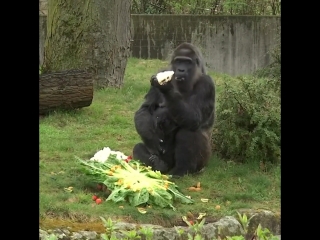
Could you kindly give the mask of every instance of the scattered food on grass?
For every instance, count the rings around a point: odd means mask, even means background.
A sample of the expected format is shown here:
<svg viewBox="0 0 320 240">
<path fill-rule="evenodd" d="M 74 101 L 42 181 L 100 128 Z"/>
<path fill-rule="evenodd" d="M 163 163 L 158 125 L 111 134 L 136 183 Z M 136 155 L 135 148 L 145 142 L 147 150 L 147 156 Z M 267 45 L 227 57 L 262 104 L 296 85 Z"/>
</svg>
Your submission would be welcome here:
<svg viewBox="0 0 320 240">
<path fill-rule="evenodd" d="M 117 159 L 122 160 L 126 160 L 127 158 L 128 157 L 121 152 L 119 151 L 113 151 L 108 147 L 104 147 L 103 149 L 94 154 L 95 155 L 91 158 L 89 159 L 92 161 L 103 162 L 107 161 L 110 155 L 115 155 Z"/>
<path fill-rule="evenodd" d="M 216 210 L 220 210 L 221 206 L 220 208 L 220 205 L 216 205 L 215 208 Z"/>
<path fill-rule="evenodd" d="M 183 222 L 184 222 L 189 226 L 190 225 L 194 225 L 194 220 L 189 218 L 186 216 L 182 216 L 182 218 Z"/>
<path fill-rule="evenodd" d="M 102 203 L 102 199 L 100 198 L 98 198 L 95 200 L 96 204 L 101 204 Z"/>
<path fill-rule="evenodd" d="M 128 156 L 126 160 L 125 160 L 127 163 L 131 161 L 132 160 L 132 156 Z"/>
<path fill-rule="evenodd" d="M 139 161 L 133 159 L 128 162 L 123 159 L 118 157 L 118 155 L 110 153 L 105 161 L 99 160 L 101 161 L 83 160 L 77 158 L 83 167 L 82 170 L 87 174 L 91 176 L 93 181 L 101 183 L 111 192 L 106 201 L 111 200 L 115 202 L 128 201 L 133 206 L 139 206 L 143 204 L 154 204 L 163 207 L 170 207 L 174 210 L 176 209 L 173 205 L 174 201 L 178 200 L 182 203 L 187 204 L 191 204 L 195 202 L 192 199 L 188 198 L 179 191 L 178 187 L 175 183 L 168 180 L 169 176 L 163 174 L 159 171 L 153 171 L 151 167 L 147 167 Z"/>
<path fill-rule="evenodd" d="M 193 187 L 189 187 L 188 190 L 191 191 L 200 191 L 201 189 L 202 188 Z"/>
<path fill-rule="evenodd" d="M 205 216 L 206 216 L 206 213 L 199 213 L 199 217 L 198 215 L 197 219 L 200 220 Z"/>
<path fill-rule="evenodd" d="M 68 187 L 63 189 L 67 192 L 72 192 L 73 191 L 73 187 Z"/>
<path fill-rule="evenodd" d="M 201 201 L 204 202 L 208 202 L 210 200 L 206 198 L 201 198 Z"/>
<path fill-rule="evenodd" d="M 98 197 L 95 195 L 93 195 L 92 198 L 93 202 L 94 200 L 95 202 Z"/>
<path fill-rule="evenodd" d="M 148 212 L 143 208 L 137 208 L 138 211 L 142 214 L 144 214 Z"/>
</svg>

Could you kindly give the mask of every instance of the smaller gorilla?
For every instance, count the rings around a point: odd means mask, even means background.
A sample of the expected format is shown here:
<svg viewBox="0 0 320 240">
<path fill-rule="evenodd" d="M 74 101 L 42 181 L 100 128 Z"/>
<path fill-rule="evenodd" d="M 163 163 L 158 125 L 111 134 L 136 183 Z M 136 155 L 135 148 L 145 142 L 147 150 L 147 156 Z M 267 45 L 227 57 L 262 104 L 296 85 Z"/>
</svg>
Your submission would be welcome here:
<svg viewBox="0 0 320 240">
<path fill-rule="evenodd" d="M 180 176 L 189 173 L 194 173 L 200 171 L 207 163 L 211 155 L 211 132 L 214 121 L 215 101 L 215 86 L 213 80 L 205 71 L 203 58 L 199 50 L 193 45 L 189 43 L 182 43 L 174 51 L 168 70 L 174 71 L 174 75 L 170 81 L 162 85 L 159 84 L 155 74 L 150 79 L 151 86 L 149 92 L 145 95 L 145 100 L 139 109 L 135 114 L 134 119 L 136 129 L 143 142 L 135 145 L 133 149 L 133 158 L 141 161 L 156 170 L 173 175 Z"/>
</svg>

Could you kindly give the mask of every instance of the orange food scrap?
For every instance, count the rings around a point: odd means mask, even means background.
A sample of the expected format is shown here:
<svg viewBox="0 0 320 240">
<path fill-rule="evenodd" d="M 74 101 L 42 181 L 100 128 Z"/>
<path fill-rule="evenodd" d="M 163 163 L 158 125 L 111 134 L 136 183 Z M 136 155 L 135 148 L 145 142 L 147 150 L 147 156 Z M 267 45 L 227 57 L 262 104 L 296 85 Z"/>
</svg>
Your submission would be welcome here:
<svg viewBox="0 0 320 240">
<path fill-rule="evenodd" d="M 201 189 L 202 188 L 190 187 L 187 189 L 190 191 L 200 191 Z"/>
</svg>

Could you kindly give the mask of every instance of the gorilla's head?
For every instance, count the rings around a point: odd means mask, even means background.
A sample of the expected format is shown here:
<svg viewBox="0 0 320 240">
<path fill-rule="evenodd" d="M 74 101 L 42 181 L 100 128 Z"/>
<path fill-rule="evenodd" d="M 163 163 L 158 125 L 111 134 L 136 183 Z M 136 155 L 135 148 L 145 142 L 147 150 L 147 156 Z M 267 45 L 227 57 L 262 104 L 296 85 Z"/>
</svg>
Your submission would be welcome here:
<svg viewBox="0 0 320 240">
<path fill-rule="evenodd" d="M 194 85 L 197 80 L 199 76 L 206 73 L 204 67 L 203 59 L 201 54 L 199 50 L 193 45 L 189 43 L 182 43 L 174 50 L 171 61 L 171 68 L 174 72 L 174 81 L 176 82 L 177 86 L 180 90 L 187 89 Z"/>
</svg>

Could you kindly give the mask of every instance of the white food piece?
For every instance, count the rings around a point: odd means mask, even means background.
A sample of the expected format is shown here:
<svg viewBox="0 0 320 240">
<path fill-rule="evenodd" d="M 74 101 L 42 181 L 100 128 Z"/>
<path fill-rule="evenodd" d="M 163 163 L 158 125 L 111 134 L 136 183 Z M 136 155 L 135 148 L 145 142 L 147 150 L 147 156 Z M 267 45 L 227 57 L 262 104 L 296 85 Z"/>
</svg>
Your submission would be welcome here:
<svg viewBox="0 0 320 240">
<path fill-rule="evenodd" d="M 127 159 L 127 156 L 122 153 L 123 152 L 117 151 L 113 151 L 108 147 L 104 147 L 103 149 L 94 154 L 94 155 L 90 160 L 94 161 L 98 161 L 103 163 L 103 162 L 107 161 L 110 155 L 110 154 L 115 155 L 116 155 L 116 158 L 120 160 L 123 159 Z"/>
<path fill-rule="evenodd" d="M 156 75 L 156 77 L 158 81 L 158 82 L 160 85 L 164 85 L 165 83 L 170 81 L 174 73 L 174 71 L 163 71 L 165 72 L 161 72 Z"/>
</svg>

